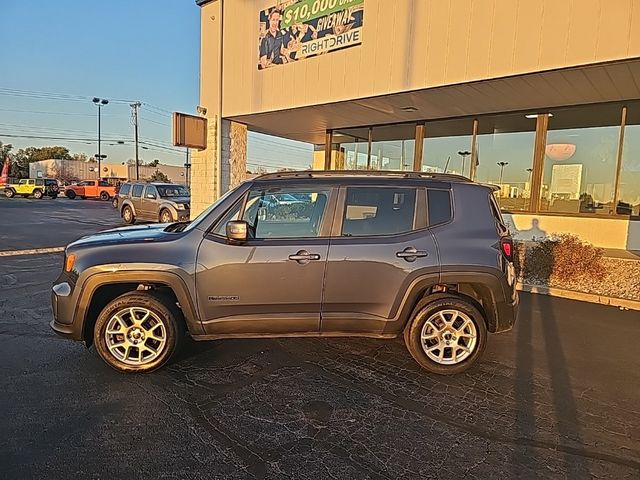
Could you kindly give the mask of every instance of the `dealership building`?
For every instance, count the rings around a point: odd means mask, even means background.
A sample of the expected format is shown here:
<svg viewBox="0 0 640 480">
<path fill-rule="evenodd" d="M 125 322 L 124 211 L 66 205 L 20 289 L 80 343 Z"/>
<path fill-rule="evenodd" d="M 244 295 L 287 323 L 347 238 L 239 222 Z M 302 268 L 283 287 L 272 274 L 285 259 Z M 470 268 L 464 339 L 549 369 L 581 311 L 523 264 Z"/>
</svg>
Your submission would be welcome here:
<svg viewBox="0 0 640 480">
<path fill-rule="evenodd" d="M 497 186 L 496 196 L 514 234 L 523 240 L 559 233 L 574 233 L 598 246 L 640 251 L 640 0 L 198 0 L 201 11 L 200 115 L 206 117 L 206 148 L 193 154 L 191 166 L 192 208 L 200 211 L 241 180 L 246 171 L 247 130 L 314 144 L 314 168 L 438 172 L 456 173 Z"/>
</svg>

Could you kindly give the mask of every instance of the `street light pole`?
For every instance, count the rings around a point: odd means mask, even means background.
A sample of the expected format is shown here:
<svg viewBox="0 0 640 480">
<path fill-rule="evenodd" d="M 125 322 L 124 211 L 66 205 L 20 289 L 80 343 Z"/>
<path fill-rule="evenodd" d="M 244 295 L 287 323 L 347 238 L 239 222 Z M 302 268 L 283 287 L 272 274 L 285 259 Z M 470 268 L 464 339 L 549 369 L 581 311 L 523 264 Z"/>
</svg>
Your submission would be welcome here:
<svg viewBox="0 0 640 480">
<path fill-rule="evenodd" d="M 101 108 L 110 102 L 106 99 L 102 99 L 95 96 L 92 100 L 94 104 L 98 107 L 98 156 L 97 154 L 98 162 L 98 181 L 101 177 L 101 159 L 103 158 L 101 152 Z"/>
<path fill-rule="evenodd" d="M 471 152 L 464 150 L 466 151 L 459 151 L 458 153 L 462 158 L 462 170 L 461 170 L 463 177 L 464 175 L 465 165 L 465 161 L 467 156 L 471 155 Z"/>
<path fill-rule="evenodd" d="M 500 189 L 502 195 L 503 181 L 503 173 L 504 167 L 508 165 L 510 163 L 508 162 L 500 161 L 502 162 L 497 162 L 497 165 L 500 166 L 500 180 L 499 185 L 500 183 Z"/>
</svg>

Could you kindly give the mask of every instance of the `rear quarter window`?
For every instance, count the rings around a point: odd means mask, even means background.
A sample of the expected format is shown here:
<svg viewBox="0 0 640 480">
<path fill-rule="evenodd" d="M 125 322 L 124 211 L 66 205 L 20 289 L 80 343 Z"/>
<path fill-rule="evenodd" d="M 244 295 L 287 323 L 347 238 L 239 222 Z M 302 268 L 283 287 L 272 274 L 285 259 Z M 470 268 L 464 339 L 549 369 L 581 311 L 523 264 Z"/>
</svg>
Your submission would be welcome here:
<svg viewBox="0 0 640 480">
<path fill-rule="evenodd" d="M 429 189 L 427 192 L 428 216 L 430 226 L 446 223 L 450 221 L 452 217 L 452 211 L 451 196 L 449 190 L 441 190 Z"/>
</svg>

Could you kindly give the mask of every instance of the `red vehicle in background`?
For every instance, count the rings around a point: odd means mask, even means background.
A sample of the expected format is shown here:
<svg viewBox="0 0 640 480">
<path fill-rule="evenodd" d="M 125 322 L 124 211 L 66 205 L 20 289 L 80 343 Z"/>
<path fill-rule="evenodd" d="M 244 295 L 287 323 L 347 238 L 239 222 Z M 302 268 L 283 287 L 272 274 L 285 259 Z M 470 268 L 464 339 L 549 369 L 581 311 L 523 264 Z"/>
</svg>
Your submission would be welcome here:
<svg viewBox="0 0 640 480">
<path fill-rule="evenodd" d="M 67 186 L 65 189 L 65 194 L 68 198 L 74 200 L 77 196 L 83 199 L 90 198 L 98 198 L 104 201 L 108 201 L 116 195 L 116 187 L 109 184 L 108 182 L 100 180 L 86 180 L 74 185 Z"/>
</svg>

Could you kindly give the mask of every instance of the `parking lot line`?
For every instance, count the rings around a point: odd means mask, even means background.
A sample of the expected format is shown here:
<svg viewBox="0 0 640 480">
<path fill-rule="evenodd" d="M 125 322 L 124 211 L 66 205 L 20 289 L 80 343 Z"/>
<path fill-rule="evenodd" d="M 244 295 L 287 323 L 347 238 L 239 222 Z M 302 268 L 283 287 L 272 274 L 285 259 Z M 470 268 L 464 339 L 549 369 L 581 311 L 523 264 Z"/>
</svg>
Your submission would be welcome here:
<svg viewBox="0 0 640 480">
<path fill-rule="evenodd" d="M 65 252 L 65 247 L 51 247 L 47 248 L 27 249 L 22 250 L 0 251 L 0 257 L 18 256 L 25 255 L 36 255 Z"/>
</svg>

